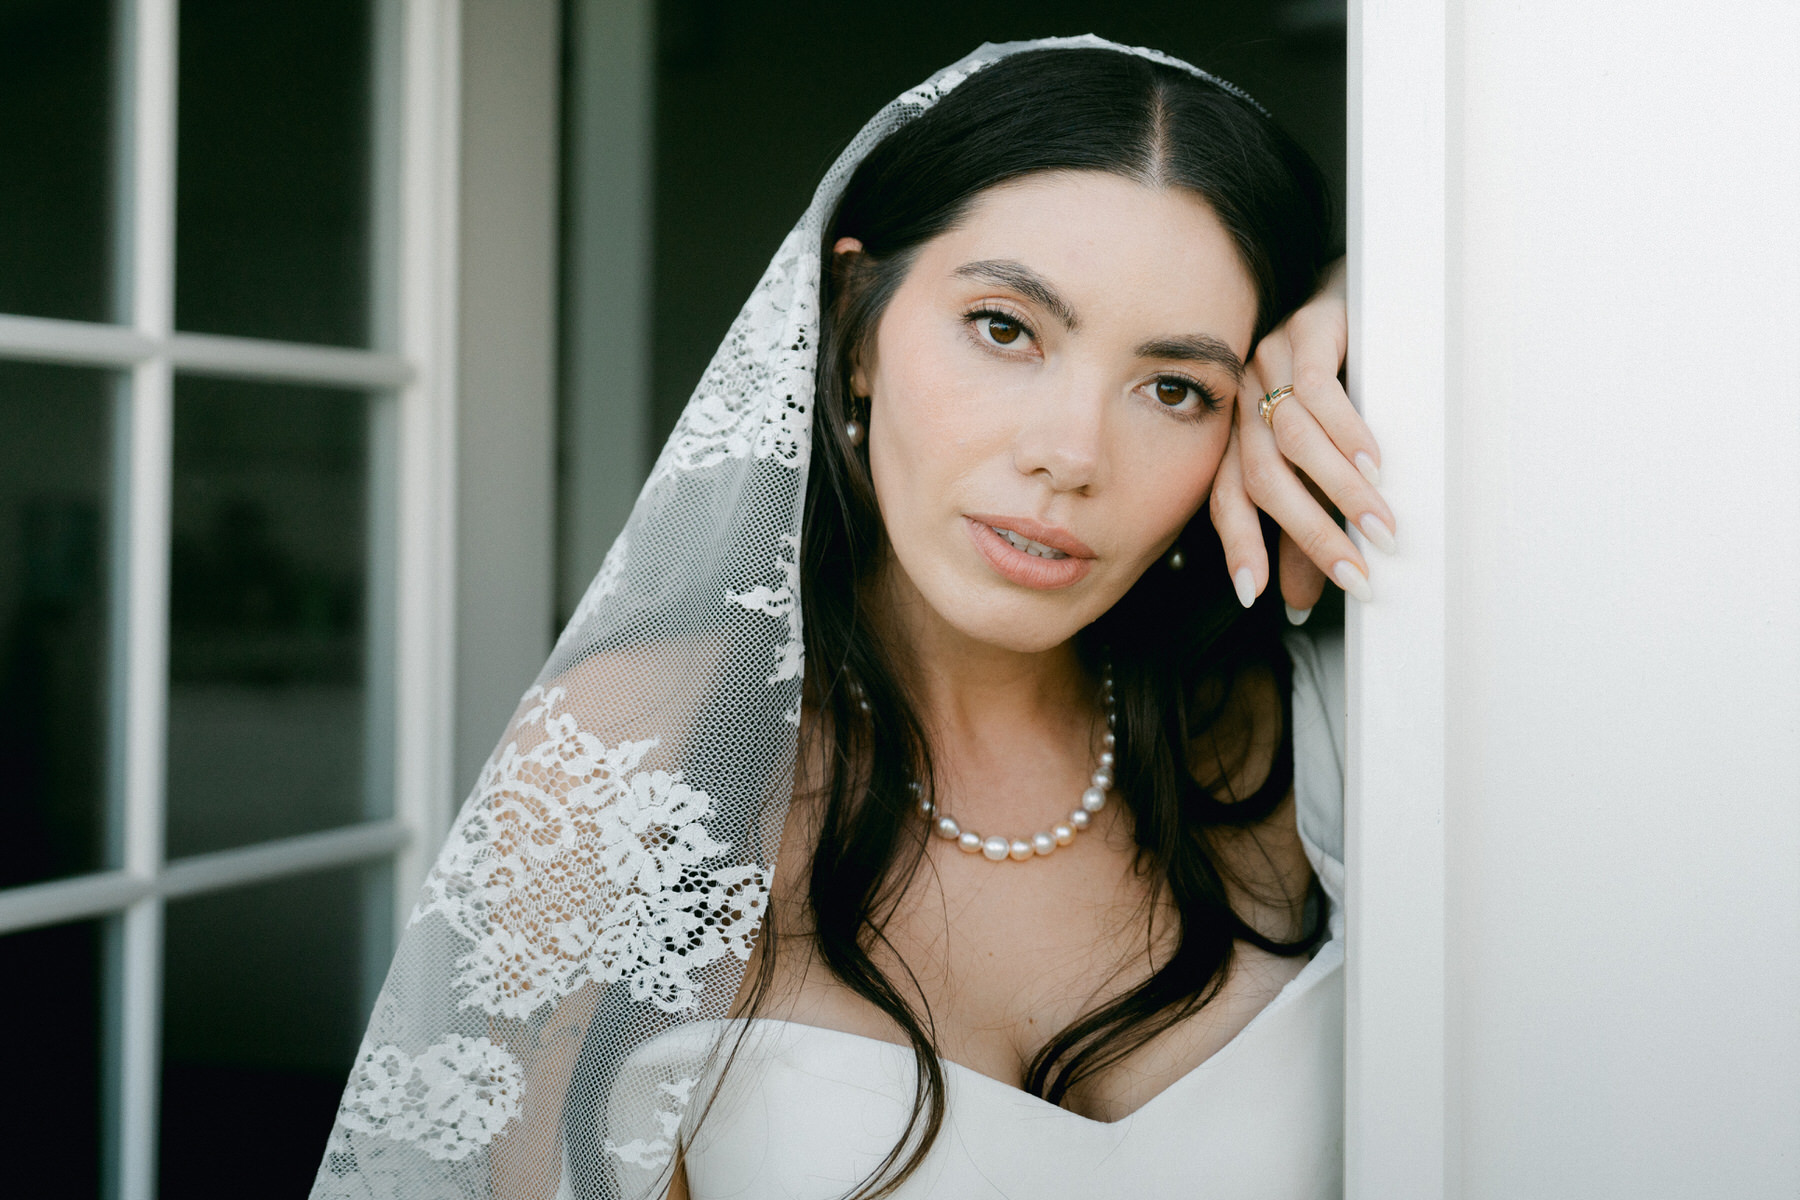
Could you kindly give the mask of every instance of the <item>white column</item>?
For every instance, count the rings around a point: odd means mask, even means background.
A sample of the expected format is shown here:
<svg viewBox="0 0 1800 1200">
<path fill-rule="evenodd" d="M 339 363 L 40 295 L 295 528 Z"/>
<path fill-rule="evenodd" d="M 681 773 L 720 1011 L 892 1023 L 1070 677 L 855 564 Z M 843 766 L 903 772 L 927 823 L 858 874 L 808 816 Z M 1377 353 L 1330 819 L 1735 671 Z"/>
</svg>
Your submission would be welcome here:
<svg viewBox="0 0 1800 1200">
<path fill-rule="evenodd" d="M 1376 599 L 1369 605 L 1347 602 L 1348 734 L 1346 854 L 1349 873 L 1346 994 L 1346 1194 L 1349 1200 L 1436 1200 L 1443 1195 L 1447 1168 L 1444 819 L 1445 643 L 1445 7 L 1442 0 L 1371 0 L 1351 6 L 1348 34 L 1348 236 L 1352 343 L 1348 362 L 1350 390 L 1383 446 L 1383 489 L 1397 516 L 1400 554 L 1392 558 L 1368 550 Z"/>
</svg>

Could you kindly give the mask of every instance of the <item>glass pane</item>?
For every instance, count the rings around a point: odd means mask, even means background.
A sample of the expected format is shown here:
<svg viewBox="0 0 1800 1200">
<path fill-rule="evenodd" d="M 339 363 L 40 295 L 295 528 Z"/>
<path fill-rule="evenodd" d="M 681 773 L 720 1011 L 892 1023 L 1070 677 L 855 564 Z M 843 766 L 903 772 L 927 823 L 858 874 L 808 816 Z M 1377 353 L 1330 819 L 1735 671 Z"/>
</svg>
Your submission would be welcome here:
<svg viewBox="0 0 1800 1200">
<path fill-rule="evenodd" d="M 166 922 L 159 1200 L 252 1196 L 268 1200 L 305 1197 L 323 1156 L 330 1125 L 390 954 L 391 898 L 389 871 L 384 867 L 348 868 L 169 903 Z"/>
<path fill-rule="evenodd" d="M 0 887 L 100 869 L 107 864 L 107 636 L 109 467 L 116 377 L 105 371 L 0 361 L 0 812 L 6 815 L 6 851 L 0 855 Z"/>
<path fill-rule="evenodd" d="M 0 1020 L 8 1031 L 6 1085 L 0 1087 L 0 1143 L 26 1152 L 6 1154 L 1 1191 L 10 1196 L 97 1197 L 101 1192 L 102 1127 L 103 965 L 106 939 L 100 922 L 83 922 L 0 936 Z"/>
<path fill-rule="evenodd" d="M 385 408 L 359 392 L 181 376 L 176 382 L 172 530 L 167 848 L 178 857 L 385 816 L 390 810 L 385 766 L 386 715 L 369 682 L 368 660 L 386 658 L 369 635 L 371 426 Z"/>
<path fill-rule="evenodd" d="M 114 137 L 114 7 L 111 0 L 6 0 L 0 4 L 0 250 L 0 312 L 97 321 L 110 320 Z"/>
<path fill-rule="evenodd" d="M 267 3 L 263 0 L 184 0 L 180 7 L 177 196 L 176 322 L 180 329 L 360 347 L 369 341 L 372 17 L 370 0 L 312 0 L 304 4 Z"/>
</svg>

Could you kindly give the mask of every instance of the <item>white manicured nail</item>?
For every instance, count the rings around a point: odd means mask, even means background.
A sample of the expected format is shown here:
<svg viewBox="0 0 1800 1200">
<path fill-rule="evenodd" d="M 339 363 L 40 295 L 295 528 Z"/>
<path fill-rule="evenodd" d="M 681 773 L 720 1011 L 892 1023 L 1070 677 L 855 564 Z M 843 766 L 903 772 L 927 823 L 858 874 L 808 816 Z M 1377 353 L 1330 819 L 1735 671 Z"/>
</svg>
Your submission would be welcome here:
<svg viewBox="0 0 1800 1200">
<path fill-rule="evenodd" d="M 1237 596 L 1242 606 L 1247 609 L 1253 606 L 1256 597 L 1254 579 L 1252 572 L 1249 567 L 1241 567 L 1234 574 L 1233 581 Z"/>
<path fill-rule="evenodd" d="M 1371 456 L 1365 452 L 1356 452 L 1353 461 L 1355 466 L 1371 486 L 1380 487 L 1380 472 Z"/>
<path fill-rule="evenodd" d="M 1287 619 L 1291 625 L 1296 626 L 1304 625 L 1311 613 L 1312 608 L 1298 609 L 1290 605 L 1284 605 Z"/>
<path fill-rule="evenodd" d="M 1371 513 L 1363 516 L 1358 523 L 1358 527 L 1367 539 L 1384 552 L 1391 555 L 1396 553 L 1397 549 L 1394 535 L 1378 517 Z"/>
<path fill-rule="evenodd" d="M 1372 602 L 1372 591 L 1366 577 L 1356 565 L 1347 560 L 1341 560 L 1333 566 L 1332 574 L 1337 583 L 1348 593 L 1363 603 Z"/>
</svg>

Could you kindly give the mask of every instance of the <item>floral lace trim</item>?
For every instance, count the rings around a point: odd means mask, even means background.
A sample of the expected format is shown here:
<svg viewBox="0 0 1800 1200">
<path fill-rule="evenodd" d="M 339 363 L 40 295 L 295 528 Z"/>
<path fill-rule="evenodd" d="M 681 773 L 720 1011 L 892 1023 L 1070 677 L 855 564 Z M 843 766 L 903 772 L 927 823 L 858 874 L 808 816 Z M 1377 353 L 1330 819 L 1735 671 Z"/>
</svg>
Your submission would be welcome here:
<svg viewBox="0 0 1800 1200">
<path fill-rule="evenodd" d="M 452 984 L 463 1006 L 518 1020 L 588 984 L 629 983 L 631 997 L 670 1013 L 693 1009 L 700 986 L 694 975 L 729 953 L 746 962 L 768 898 L 767 868 L 722 862 L 731 846 L 712 837 L 703 822 L 715 811 L 710 796 L 685 784 L 679 773 L 635 769 L 656 740 L 607 745 L 580 728 L 573 714 L 560 711 L 562 688 L 528 692 L 528 708 L 509 743 L 485 766 L 475 796 L 460 815 L 412 921 L 437 912 L 473 947 L 455 962 Z M 519 748 L 518 733 L 540 727 L 545 737 L 526 751 Z"/>
<path fill-rule="evenodd" d="M 740 593 L 732 593 L 731 600 L 745 609 L 783 620 L 787 625 L 786 637 L 776 648 L 776 664 L 767 682 L 774 685 L 802 678 L 804 647 L 800 601 L 799 554 L 799 537 L 782 534 L 774 558 L 774 565 L 782 580 L 778 587 L 757 586 Z M 799 701 L 798 694 L 786 717 L 791 724 L 799 725 Z"/>
<path fill-rule="evenodd" d="M 809 443 L 816 348 L 810 331 L 818 327 L 819 250 L 808 222 L 802 222 L 786 238 L 715 354 L 651 472 L 651 487 L 669 475 L 705 469 L 728 459 L 770 459 L 797 470 L 805 465 Z"/>
<path fill-rule="evenodd" d="M 484 1037 L 470 1038 L 454 1034 L 415 1057 L 392 1045 L 370 1046 L 366 1041 L 360 1050 L 337 1118 L 341 1128 L 415 1144 L 431 1159 L 455 1162 L 479 1151 L 518 1113 L 523 1088 L 521 1067 L 509 1052 Z"/>
</svg>

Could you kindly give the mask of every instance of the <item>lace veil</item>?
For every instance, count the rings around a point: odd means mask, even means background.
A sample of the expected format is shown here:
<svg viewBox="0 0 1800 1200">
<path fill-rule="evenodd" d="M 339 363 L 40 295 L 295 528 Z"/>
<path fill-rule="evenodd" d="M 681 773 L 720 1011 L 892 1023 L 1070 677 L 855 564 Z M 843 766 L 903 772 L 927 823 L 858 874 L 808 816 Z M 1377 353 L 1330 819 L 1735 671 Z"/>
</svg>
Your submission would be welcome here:
<svg viewBox="0 0 1800 1200">
<path fill-rule="evenodd" d="M 652 469 L 627 523 L 468 797 L 420 894 L 356 1058 L 311 1197 L 421 1199 L 660 1196 L 682 1118 L 708 1065 L 709 1039 L 667 1037 L 680 1026 L 724 1018 L 738 990 L 764 908 L 793 776 L 804 666 L 797 566 L 818 344 L 822 237 L 845 184 L 870 148 L 986 65 L 1020 50 L 1102 47 L 1143 56 L 1239 89 L 1155 51 L 1124 47 L 1090 36 L 986 45 L 885 105 L 837 158 L 731 327 Z"/>
</svg>

